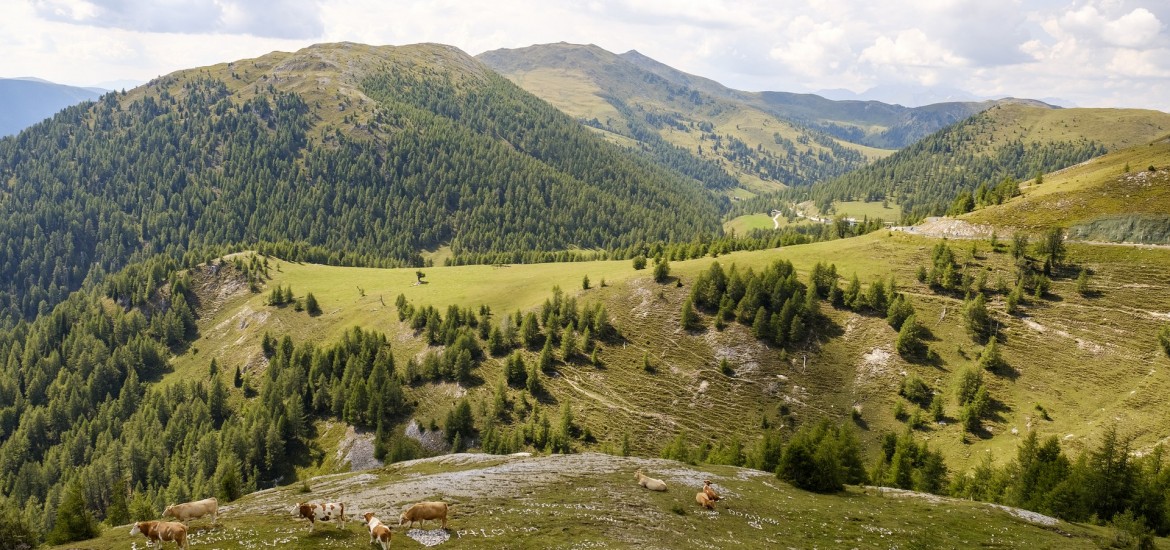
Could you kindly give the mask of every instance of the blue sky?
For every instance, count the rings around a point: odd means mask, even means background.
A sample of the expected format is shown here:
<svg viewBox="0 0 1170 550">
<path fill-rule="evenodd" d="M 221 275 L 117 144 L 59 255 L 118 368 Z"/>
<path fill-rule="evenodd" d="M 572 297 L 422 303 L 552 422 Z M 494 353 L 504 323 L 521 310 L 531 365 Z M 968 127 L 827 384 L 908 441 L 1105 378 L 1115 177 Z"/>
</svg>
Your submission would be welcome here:
<svg viewBox="0 0 1170 550">
<path fill-rule="evenodd" d="M 291 51 L 319 42 L 350 41 L 374 44 L 446 43 L 472 53 L 552 42 L 594 43 L 617 54 L 633 49 L 676 68 L 744 90 L 811 91 L 837 89 L 859 92 L 877 87 L 904 104 L 914 104 L 913 91 L 922 87 L 961 90 L 980 97 L 1058 98 L 1085 107 L 1146 107 L 1170 112 L 1170 2 L 1163 0 L 831 0 L 741 2 L 730 0 L 507 0 L 471 2 L 438 0 L 8 0 L 0 12 L 0 77 L 34 76 L 68 84 L 90 85 L 124 79 L 143 81 L 176 70 L 262 55 L 273 50 Z"/>
</svg>

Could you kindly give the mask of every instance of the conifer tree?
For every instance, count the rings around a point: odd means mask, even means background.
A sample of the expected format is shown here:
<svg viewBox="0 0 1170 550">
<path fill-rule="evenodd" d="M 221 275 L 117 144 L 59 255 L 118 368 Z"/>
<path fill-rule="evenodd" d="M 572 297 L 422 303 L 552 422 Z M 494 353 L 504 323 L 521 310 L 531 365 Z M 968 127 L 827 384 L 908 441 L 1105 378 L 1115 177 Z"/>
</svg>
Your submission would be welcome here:
<svg viewBox="0 0 1170 550">
<path fill-rule="evenodd" d="M 680 324 L 684 330 L 698 330 L 702 328 L 702 323 L 694 307 L 692 298 L 688 297 L 684 302 L 682 307 Z"/>
<path fill-rule="evenodd" d="M 653 273 L 655 281 L 662 284 L 668 280 L 670 273 L 669 261 L 664 257 L 657 262 L 654 268 L 654 272 Z"/>
<path fill-rule="evenodd" d="M 46 537 L 47 542 L 54 545 L 90 539 L 100 535 L 100 527 L 93 514 L 86 506 L 83 491 L 80 482 L 75 481 L 66 487 L 63 498 L 57 508 L 56 520 L 53 528 Z"/>
<path fill-rule="evenodd" d="M 524 317 L 520 329 L 521 338 L 525 346 L 529 348 L 533 348 L 540 343 L 541 333 L 535 313 L 529 311 Z"/>
<path fill-rule="evenodd" d="M 920 360 L 925 356 L 926 350 L 926 346 L 922 339 L 924 335 L 925 329 L 918 322 L 915 315 L 910 315 L 903 323 L 895 342 L 895 347 L 899 354 L 905 359 L 913 361 Z"/>
<path fill-rule="evenodd" d="M 320 305 L 312 292 L 308 292 L 305 297 L 305 309 L 308 314 L 312 316 L 320 315 L 322 312 Z"/>
</svg>

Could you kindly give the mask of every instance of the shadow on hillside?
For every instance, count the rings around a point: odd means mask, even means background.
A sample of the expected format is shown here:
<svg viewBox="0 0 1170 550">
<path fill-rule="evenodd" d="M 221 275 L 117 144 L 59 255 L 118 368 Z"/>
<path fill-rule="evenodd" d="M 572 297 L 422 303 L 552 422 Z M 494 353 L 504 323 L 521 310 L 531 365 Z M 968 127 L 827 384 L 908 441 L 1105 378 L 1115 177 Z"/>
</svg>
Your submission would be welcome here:
<svg viewBox="0 0 1170 550">
<path fill-rule="evenodd" d="M 1015 381 L 1020 377 L 1020 372 L 1015 368 L 1003 361 L 998 367 L 987 371 L 999 377 L 1004 378 L 1010 381 Z"/>
</svg>

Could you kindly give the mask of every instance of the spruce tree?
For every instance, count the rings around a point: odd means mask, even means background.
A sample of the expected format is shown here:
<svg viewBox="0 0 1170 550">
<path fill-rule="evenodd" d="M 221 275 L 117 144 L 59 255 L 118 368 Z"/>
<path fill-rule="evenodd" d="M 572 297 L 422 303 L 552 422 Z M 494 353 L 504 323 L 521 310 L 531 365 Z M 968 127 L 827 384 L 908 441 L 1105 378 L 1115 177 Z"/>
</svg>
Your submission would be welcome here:
<svg viewBox="0 0 1170 550">
<path fill-rule="evenodd" d="M 688 297 L 684 302 L 682 306 L 680 324 L 684 330 L 698 330 L 702 328 L 702 323 L 694 307 L 692 298 Z"/>
<path fill-rule="evenodd" d="M 310 292 L 306 294 L 305 301 L 305 309 L 308 314 L 312 316 L 320 315 L 322 312 L 321 308 L 313 293 Z"/>
<path fill-rule="evenodd" d="M 670 273 L 670 267 L 667 258 L 663 258 L 655 264 L 653 275 L 656 282 L 660 283 L 664 283 L 668 280 Z"/>
<path fill-rule="evenodd" d="M 50 544 L 56 545 L 95 538 L 100 534 L 100 527 L 93 514 L 85 505 L 83 490 L 79 481 L 75 481 L 66 487 L 61 501 L 57 508 L 56 520 L 53 528 L 46 537 L 46 541 Z"/>
</svg>

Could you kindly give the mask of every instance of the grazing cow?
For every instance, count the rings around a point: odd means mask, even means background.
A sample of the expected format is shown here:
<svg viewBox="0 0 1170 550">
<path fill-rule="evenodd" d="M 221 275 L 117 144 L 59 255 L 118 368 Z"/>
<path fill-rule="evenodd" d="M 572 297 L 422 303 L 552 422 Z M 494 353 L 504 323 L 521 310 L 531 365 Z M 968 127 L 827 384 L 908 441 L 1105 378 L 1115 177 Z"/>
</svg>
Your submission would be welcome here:
<svg viewBox="0 0 1170 550">
<path fill-rule="evenodd" d="M 201 518 L 208 514 L 212 516 L 212 525 L 216 525 L 217 519 L 218 502 L 216 498 L 209 498 L 201 500 L 180 504 L 173 504 L 164 509 L 163 517 L 172 517 L 185 524 L 191 520 Z"/>
<path fill-rule="evenodd" d="M 316 521 L 329 522 L 327 521 L 335 520 L 339 528 L 344 528 L 344 522 L 345 520 L 343 503 L 298 503 L 293 514 L 299 517 L 308 519 L 310 522 L 310 532 L 314 531 Z"/>
<path fill-rule="evenodd" d="M 704 480 L 704 484 L 703 491 L 711 501 L 717 501 L 721 499 L 721 498 L 713 488 L 710 480 Z"/>
<path fill-rule="evenodd" d="M 707 496 L 705 492 L 701 491 L 695 494 L 695 499 L 698 504 L 704 508 L 714 510 L 715 506 L 714 501 Z"/>
<path fill-rule="evenodd" d="M 434 501 L 416 503 L 410 507 L 400 515 L 400 525 L 409 523 L 408 528 L 412 527 L 415 521 L 423 522 L 427 520 L 442 520 L 441 529 L 447 529 L 447 521 L 448 507 L 447 503 Z"/>
<path fill-rule="evenodd" d="M 367 512 L 362 516 L 364 517 L 371 536 L 370 545 L 376 542 L 380 544 L 383 550 L 388 550 L 391 540 L 392 534 L 390 528 L 384 524 L 371 512 Z"/>
<path fill-rule="evenodd" d="M 662 480 L 648 477 L 644 475 L 640 469 L 635 472 L 635 478 L 639 484 L 643 487 L 653 491 L 666 491 L 667 489 L 666 485 Z"/>
<path fill-rule="evenodd" d="M 145 521 L 135 523 L 130 532 L 131 535 L 142 534 L 147 538 L 148 542 L 155 541 L 161 550 L 163 541 L 172 541 L 176 542 L 179 548 L 184 550 L 188 549 L 187 530 L 186 526 L 178 522 Z"/>
</svg>

